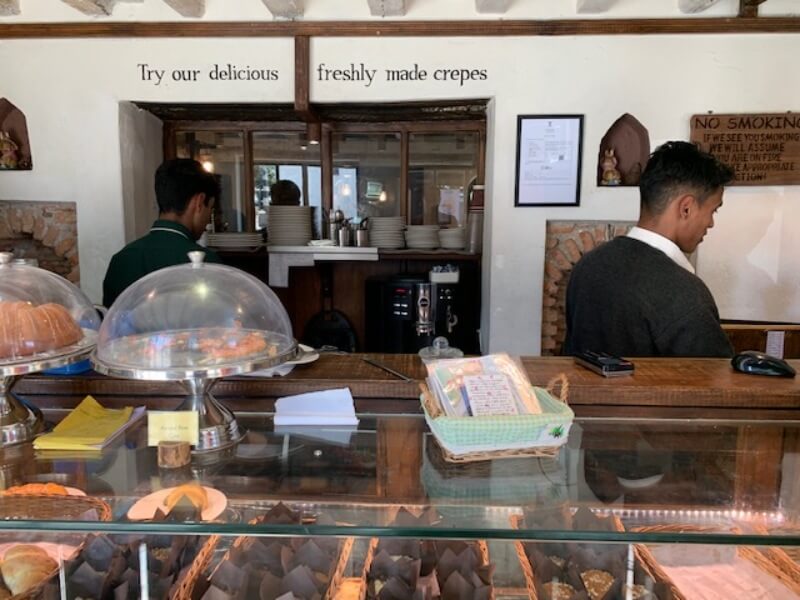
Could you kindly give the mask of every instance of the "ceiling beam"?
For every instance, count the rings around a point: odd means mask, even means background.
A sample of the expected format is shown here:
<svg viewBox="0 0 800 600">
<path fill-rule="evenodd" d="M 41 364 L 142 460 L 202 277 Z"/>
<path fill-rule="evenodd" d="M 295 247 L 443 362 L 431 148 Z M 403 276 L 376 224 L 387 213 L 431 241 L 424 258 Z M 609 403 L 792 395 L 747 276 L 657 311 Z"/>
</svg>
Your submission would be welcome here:
<svg viewBox="0 0 800 600">
<path fill-rule="evenodd" d="M 205 12 L 205 0 L 162 0 L 168 5 L 181 15 L 181 16 L 191 18 L 200 18 L 204 16 Z"/>
<path fill-rule="evenodd" d="M 19 0 L 0 0 L 0 16 L 5 16 L 16 15 L 20 14 Z"/>
<path fill-rule="evenodd" d="M 759 5 L 765 2 L 767 0 L 740 0 L 739 5 L 739 10 L 738 17 L 758 17 Z"/>
<path fill-rule="evenodd" d="M 372 16 L 388 17 L 405 16 L 406 12 L 406 0 L 367 0 L 369 6 L 370 12 Z"/>
<path fill-rule="evenodd" d="M 275 18 L 295 19 L 303 16 L 304 12 L 304 0 L 262 0 L 262 1 Z"/>
<path fill-rule="evenodd" d="M 615 2 L 615 0 L 577 0 L 576 7 L 577 13 L 600 13 L 607 12 Z"/>
<path fill-rule="evenodd" d="M 507 11 L 513 0 L 475 0 L 475 8 L 478 13 L 486 13 L 501 14 L 507 12 Z"/>
<path fill-rule="evenodd" d="M 96 16 L 106 16 L 112 13 L 116 0 L 61 0 L 66 4 L 74 8 L 87 15 Z"/>
</svg>

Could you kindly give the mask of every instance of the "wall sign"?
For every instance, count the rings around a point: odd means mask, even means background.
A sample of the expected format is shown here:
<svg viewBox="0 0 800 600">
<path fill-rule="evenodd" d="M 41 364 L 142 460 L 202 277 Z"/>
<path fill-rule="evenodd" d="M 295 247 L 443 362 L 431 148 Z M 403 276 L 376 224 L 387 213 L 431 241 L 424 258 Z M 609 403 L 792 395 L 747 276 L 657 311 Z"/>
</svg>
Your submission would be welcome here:
<svg viewBox="0 0 800 600">
<path fill-rule="evenodd" d="M 517 140 L 515 199 L 515 206 L 578 206 L 580 199 L 580 186 L 583 115 L 519 115 L 518 119 Z"/>
<path fill-rule="evenodd" d="M 733 168 L 737 177 L 732 185 L 800 185 L 800 113 L 781 113 L 777 114 L 713 114 L 695 115 L 691 117 L 691 140 Z"/>
</svg>

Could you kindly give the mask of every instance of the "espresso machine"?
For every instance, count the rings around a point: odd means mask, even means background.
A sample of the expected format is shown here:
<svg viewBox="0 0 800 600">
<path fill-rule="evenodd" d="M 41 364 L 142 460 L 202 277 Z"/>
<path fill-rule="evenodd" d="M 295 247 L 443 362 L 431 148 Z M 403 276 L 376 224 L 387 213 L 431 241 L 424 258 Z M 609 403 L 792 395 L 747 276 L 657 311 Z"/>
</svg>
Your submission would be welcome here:
<svg viewBox="0 0 800 600">
<path fill-rule="evenodd" d="M 458 299 L 458 284 L 443 284 L 431 283 L 426 276 L 370 277 L 366 283 L 366 352 L 415 353 L 420 349 L 429 346 L 436 336 L 445 336 L 455 344 L 461 333 L 456 303 Z"/>
</svg>

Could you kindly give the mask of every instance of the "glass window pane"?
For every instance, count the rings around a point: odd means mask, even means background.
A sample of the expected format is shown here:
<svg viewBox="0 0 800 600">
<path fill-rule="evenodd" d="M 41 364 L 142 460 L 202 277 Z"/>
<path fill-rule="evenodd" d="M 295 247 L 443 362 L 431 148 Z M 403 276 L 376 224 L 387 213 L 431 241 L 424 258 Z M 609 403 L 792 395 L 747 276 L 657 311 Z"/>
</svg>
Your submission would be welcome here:
<svg viewBox="0 0 800 600">
<path fill-rule="evenodd" d="M 250 230 L 251 226 L 247 221 L 247 213 L 244 201 L 246 187 L 244 183 L 244 136 L 242 132 L 184 131 L 176 133 L 177 158 L 192 158 L 201 162 L 208 171 L 214 173 L 221 188 L 221 196 L 216 203 L 213 217 L 215 231 L 228 231 L 237 232 Z"/>
<path fill-rule="evenodd" d="M 285 179 L 293 181 L 301 191 L 301 204 L 321 207 L 321 179 L 318 174 L 321 168 L 320 145 L 307 143 L 305 131 L 289 131 L 277 132 L 261 131 L 253 133 L 253 151 L 255 186 L 255 198 L 256 210 L 259 216 L 259 228 L 266 228 L 266 207 L 270 201 L 269 187 L 279 179 Z M 322 214 L 321 209 L 314 211 L 315 227 L 319 232 Z M 260 179 L 260 172 L 265 172 L 269 175 Z M 259 193 L 259 186 L 263 187 L 263 193 Z"/>
<path fill-rule="evenodd" d="M 411 202 L 409 223 L 416 225 L 425 224 L 446 226 L 463 226 L 466 221 L 467 200 L 466 195 L 470 181 L 477 177 L 477 171 L 479 156 L 479 134 L 475 132 L 457 132 L 453 133 L 438 133 L 410 134 L 409 139 L 409 191 Z"/>
<path fill-rule="evenodd" d="M 333 208 L 342 210 L 346 218 L 358 221 L 369 216 L 397 216 L 402 214 L 402 200 L 399 196 L 401 169 L 401 141 L 399 133 L 333 133 L 332 138 L 333 170 Z"/>
</svg>

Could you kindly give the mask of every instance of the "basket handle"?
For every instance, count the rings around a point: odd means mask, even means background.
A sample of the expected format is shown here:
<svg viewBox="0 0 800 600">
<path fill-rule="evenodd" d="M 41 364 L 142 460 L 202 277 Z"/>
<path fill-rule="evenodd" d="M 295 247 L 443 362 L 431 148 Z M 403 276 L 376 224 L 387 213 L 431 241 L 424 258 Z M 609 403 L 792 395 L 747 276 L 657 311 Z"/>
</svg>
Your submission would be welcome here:
<svg viewBox="0 0 800 600">
<path fill-rule="evenodd" d="M 548 383 L 545 390 L 566 405 L 569 405 L 568 399 L 569 393 L 569 382 L 566 374 L 562 372 L 551 379 Z M 555 397 L 555 387 L 560 384 L 560 394 Z"/>
</svg>

